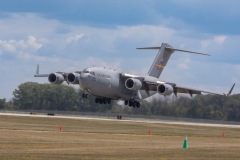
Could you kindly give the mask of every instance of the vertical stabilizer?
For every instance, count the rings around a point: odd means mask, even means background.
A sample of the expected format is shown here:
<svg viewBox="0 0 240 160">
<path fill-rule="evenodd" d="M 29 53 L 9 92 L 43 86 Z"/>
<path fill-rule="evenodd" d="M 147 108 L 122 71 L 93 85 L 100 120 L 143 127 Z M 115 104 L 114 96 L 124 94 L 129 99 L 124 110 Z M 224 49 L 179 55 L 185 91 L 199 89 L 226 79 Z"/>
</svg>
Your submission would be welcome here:
<svg viewBox="0 0 240 160">
<path fill-rule="evenodd" d="M 148 75 L 154 77 L 159 78 L 170 57 L 171 55 L 171 54 L 175 51 L 169 48 L 173 48 L 168 44 L 166 43 L 162 43 L 161 47 L 156 47 L 140 48 L 141 49 L 159 49 L 159 51 L 150 69 L 149 70 Z"/>
<path fill-rule="evenodd" d="M 190 51 L 180 49 L 176 49 L 171 46 L 170 45 L 166 43 L 162 43 L 161 47 L 152 47 L 136 48 L 139 49 L 155 49 L 159 50 L 159 51 L 150 69 L 148 73 L 148 75 L 154 77 L 159 78 L 170 57 L 173 52 L 176 51 L 185 52 L 189 53 L 203 55 L 208 56 L 210 55 L 202 53 Z"/>
<path fill-rule="evenodd" d="M 165 43 L 162 43 L 162 44 L 156 57 L 148 73 L 148 75 L 154 77 L 159 78 L 170 57 L 171 55 L 174 51 L 175 50 L 166 49 L 168 48 L 172 48 L 169 44 Z"/>
</svg>

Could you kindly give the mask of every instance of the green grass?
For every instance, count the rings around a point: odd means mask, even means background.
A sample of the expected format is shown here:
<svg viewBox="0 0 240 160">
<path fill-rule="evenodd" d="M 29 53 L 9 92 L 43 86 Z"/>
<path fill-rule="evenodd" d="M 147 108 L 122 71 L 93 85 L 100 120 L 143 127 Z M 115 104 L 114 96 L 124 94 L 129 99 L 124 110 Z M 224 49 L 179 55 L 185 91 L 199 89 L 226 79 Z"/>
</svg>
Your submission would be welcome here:
<svg viewBox="0 0 240 160">
<path fill-rule="evenodd" d="M 121 121 L 85 120 L 64 119 L 58 118 L 52 118 L 5 116 L 0 116 L 0 159 L 37 160 L 48 159 L 52 160 L 67 159 L 100 159 L 104 160 L 127 159 L 156 159 L 160 160 L 187 159 L 191 160 L 198 159 L 209 159 L 213 160 L 224 159 L 240 159 L 240 129 L 215 127 L 188 126 L 180 125 L 159 124 Z M 189 149 L 182 148 L 184 137 L 186 134 L 188 137 Z M 62 124 L 62 132 L 59 131 L 59 124 Z M 149 129 L 151 129 L 151 135 L 147 134 Z M 225 137 L 220 136 L 225 131 Z"/>
</svg>

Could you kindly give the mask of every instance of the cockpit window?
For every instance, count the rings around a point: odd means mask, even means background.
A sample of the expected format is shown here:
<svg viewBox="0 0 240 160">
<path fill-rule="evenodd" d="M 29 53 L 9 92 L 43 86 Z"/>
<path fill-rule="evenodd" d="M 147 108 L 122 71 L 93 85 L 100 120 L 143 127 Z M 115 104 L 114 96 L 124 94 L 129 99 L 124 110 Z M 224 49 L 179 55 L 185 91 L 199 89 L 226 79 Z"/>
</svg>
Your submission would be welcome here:
<svg viewBox="0 0 240 160">
<path fill-rule="evenodd" d="M 90 72 L 90 74 L 95 76 L 95 73 L 94 72 Z"/>
<path fill-rule="evenodd" d="M 83 73 L 89 73 L 91 72 L 87 69 L 85 69 L 84 68 Z"/>
</svg>

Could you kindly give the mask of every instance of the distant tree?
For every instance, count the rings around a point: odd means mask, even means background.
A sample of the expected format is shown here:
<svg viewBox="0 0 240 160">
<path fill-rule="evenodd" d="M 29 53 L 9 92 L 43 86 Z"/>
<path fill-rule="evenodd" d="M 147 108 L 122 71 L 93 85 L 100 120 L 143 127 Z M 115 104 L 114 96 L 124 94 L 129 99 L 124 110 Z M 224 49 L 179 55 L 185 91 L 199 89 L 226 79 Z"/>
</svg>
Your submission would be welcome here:
<svg viewBox="0 0 240 160">
<path fill-rule="evenodd" d="M 14 105 L 18 107 L 20 109 L 32 109 L 53 110 L 77 110 L 77 101 L 79 97 L 77 93 L 75 92 L 73 88 L 66 86 L 62 85 L 42 84 L 35 83 L 31 82 L 27 82 L 18 86 L 18 89 L 15 89 L 13 93 L 13 101 Z"/>
<path fill-rule="evenodd" d="M 14 90 L 13 95 L 13 99 L 8 102 L 4 99 L 0 99 L 0 109 L 22 109 L 45 110 L 69 110 L 73 111 L 94 112 L 105 112 L 135 114 L 154 115 L 169 116 L 212 119 L 240 121 L 240 94 L 236 95 L 229 96 L 209 95 L 198 95 L 193 98 L 183 97 L 175 97 L 169 98 L 163 97 L 157 98 L 153 98 L 152 101 L 145 101 L 141 102 L 141 107 L 137 108 L 129 107 L 115 101 L 112 101 L 112 104 L 95 104 L 95 96 L 88 95 L 88 99 L 82 99 L 82 91 L 77 92 L 72 88 L 68 86 L 64 85 L 42 84 L 32 82 L 28 82 L 20 85 Z"/>
<path fill-rule="evenodd" d="M 7 103 L 5 97 L 4 99 L 0 99 L 0 109 L 2 109 L 6 108 Z"/>
</svg>

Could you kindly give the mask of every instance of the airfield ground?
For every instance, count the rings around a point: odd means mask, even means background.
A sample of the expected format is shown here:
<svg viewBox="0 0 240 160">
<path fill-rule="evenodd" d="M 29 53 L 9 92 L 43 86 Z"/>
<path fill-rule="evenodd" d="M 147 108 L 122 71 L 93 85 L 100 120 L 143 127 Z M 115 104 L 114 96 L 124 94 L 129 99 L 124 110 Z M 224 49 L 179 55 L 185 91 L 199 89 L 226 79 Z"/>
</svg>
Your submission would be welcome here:
<svg viewBox="0 0 240 160">
<path fill-rule="evenodd" d="M 239 126 L 229 128 L 223 127 L 196 126 L 179 124 L 172 124 L 150 123 L 118 120 L 110 121 L 95 119 L 74 119 L 50 117 L 24 116 L 0 115 L 0 159 L 17 160 L 36 160 L 47 159 L 51 160 L 68 159 L 100 159 L 105 160 L 128 159 L 140 159 L 169 160 L 178 159 L 185 160 L 208 159 L 214 160 L 225 159 L 240 159 L 240 130 Z M 184 137 L 186 134 L 188 137 L 189 149 L 182 149 Z M 60 133 L 60 124 L 63 130 Z M 147 134 L 150 128 L 151 134 Z"/>
</svg>

